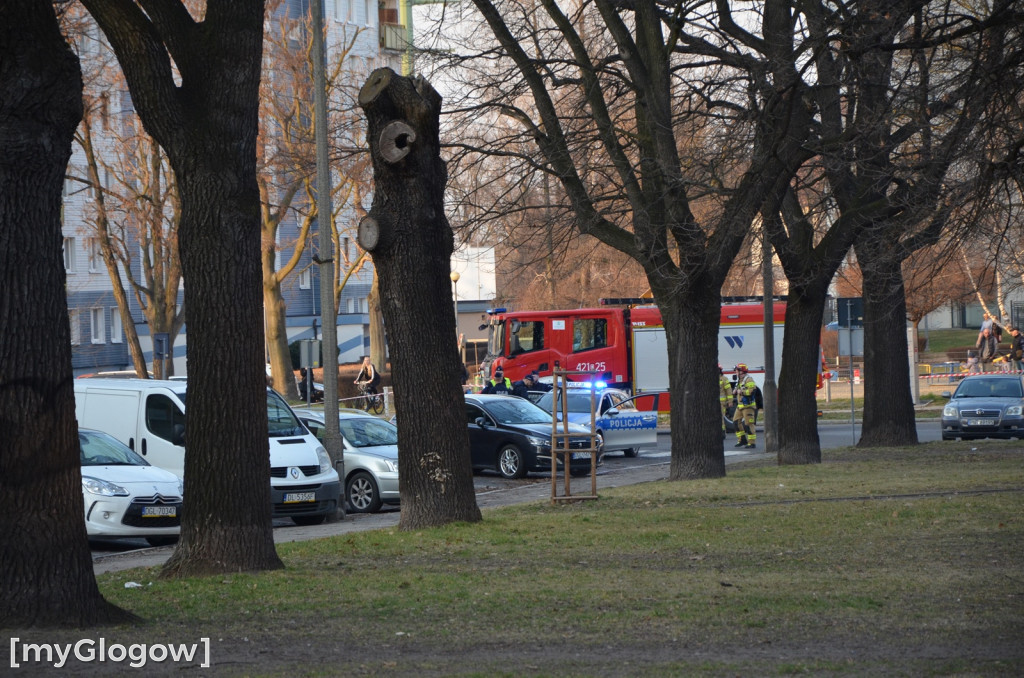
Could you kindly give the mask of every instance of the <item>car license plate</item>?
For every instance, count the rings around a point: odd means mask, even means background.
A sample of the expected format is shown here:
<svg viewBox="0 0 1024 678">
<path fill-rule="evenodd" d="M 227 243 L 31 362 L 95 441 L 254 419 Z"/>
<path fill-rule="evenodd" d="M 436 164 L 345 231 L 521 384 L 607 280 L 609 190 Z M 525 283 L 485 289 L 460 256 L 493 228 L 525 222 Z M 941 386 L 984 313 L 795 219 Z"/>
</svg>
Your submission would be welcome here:
<svg viewBox="0 0 1024 678">
<path fill-rule="evenodd" d="M 991 426 L 996 424 L 994 419 L 968 419 L 967 426 Z"/>
<path fill-rule="evenodd" d="M 284 495 L 284 503 L 290 503 L 313 502 L 315 501 L 315 492 L 302 492 L 298 493 L 289 493 Z"/>
<path fill-rule="evenodd" d="M 591 457 L 591 453 L 587 452 L 577 452 L 572 454 L 572 459 L 585 459 L 589 460 Z"/>
<path fill-rule="evenodd" d="M 142 517 L 176 517 L 176 506 L 147 506 L 142 508 Z"/>
</svg>

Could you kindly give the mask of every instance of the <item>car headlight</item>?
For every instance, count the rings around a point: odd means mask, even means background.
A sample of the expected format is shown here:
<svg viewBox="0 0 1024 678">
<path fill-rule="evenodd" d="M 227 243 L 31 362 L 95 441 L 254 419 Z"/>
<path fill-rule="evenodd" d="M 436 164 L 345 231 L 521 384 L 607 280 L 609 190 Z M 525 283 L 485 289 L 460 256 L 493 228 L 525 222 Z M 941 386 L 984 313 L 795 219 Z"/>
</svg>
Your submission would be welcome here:
<svg viewBox="0 0 1024 678">
<path fill-rule="evenodd" d="M 947 404 L 943 409 L 943 417 L 947 417 L 956 418 L 958 415 L 957 408 L 955 405 Z"/>
<path fill-rule="evenodd" d="M 383 460 L 384 465 L 388 471 L 394 473 L 398 473 L 398 465 L 396 461 L 389 460 L 388 459 Z"/>
<path fill-rule="evenodd" d="M 83 491 L 96 495 L 105 496 L 129 496 L 129 491 L 118 485 L 97 478 L 86 476 L 82 476 L 82 483 Z"/>
<path fill-rule="evenodd" d="M 178 490 L 179 496 L 183 496 L 183 480 L 179 478 L 178 481 Z"/>
<path fill-rule="evenodd" d="M 317 446 L 316 451 L 319 462 L 319 473 L 327 473 L 332 467 L 331 459 L 325 448 L 322 446 Z"/>
<path fill-rule="evenodd" d="M 537 448 L 546 449 L 551 447 L 551 443 L 549 439 L 532 436 L 527 436 L 527 439 L 530 444 Z"/>
<path fill-rule="evenodd" d="M 1005 414 L 1009 416 L 1020 416 L 1022 413 L 1022 405 L 1016 405 L 1008 407 Z"/>
</svg>

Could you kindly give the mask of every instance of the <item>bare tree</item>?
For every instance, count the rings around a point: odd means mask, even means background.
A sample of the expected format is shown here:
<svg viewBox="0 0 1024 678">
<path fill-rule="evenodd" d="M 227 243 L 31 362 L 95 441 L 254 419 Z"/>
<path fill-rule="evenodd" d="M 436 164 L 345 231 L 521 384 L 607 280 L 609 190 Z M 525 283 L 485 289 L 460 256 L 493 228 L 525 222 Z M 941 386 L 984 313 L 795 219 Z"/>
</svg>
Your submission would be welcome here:
<svg viewBox="0 0 1024 678">
<path fill-rule="evenodd" d="M 312 31 L 308 14 L 295 21 L 273 11 L 280 3 L 274 3 L 270 11 L 276 18 L 269 23 L 265 52 L 268 68 L 264 70 L 261 92 L 260 183 L 263 241 L 263 287 L 267 337 L 274 386 L 279 392 L 295 394 L 287 335 L 284 285 L 299 269 L 300 261 L 309 244 L 309 234 L 313 224 L 319 221 L 315 196 L 315 178 L 316 174 L 312 83 L 310 79 Z M 353 143 L 346 143 L 359 135 L 360 119 L 353 103 L 359 86 L 348 65 L 351 52 L 362 32 L 359 28 L 333 50 L 325 73 L 331 146 L 333 216 L 323 224 L 332 230 L 335 252 L 339 252 L 339 218 L 343 213 L 360 210 L 362 205 L 352 206 L 354 188 L 368 183 L 366 154 L 355 151 Z M 335 316 L 337 312 L 346 272 L 344 265 L 335 266 Z M 283 239 L 281 226 L 287 220 L 298 221 L 298 234 L 293 238 Z M 348 233 L 354 241 L 355 222 L 348 225 Z M 330 312 L 324 311 L 324 318 L 331 318 Z"/>
<path fill-rule="evenodd" d="M 576 229 L 628 255 L 641 266 L 663 317 L 669 349 L 672 444 L 671 479 L 718 477 L 725 473 L 716 378 L 720 291 L 733 260 L 766 199 L 784 187 L 805 157 L 810 115 L 803 100 L 789 3 L 773 0 L 735 17 L 728 2 L 698 2 L 686 5 L 642 0 L 625 4 L 604 0 L 567 5 L 550 0 L 524 4 L 502 1 L 474 0 L 474 5 L 500 45 L 475 46 L 468 38 L 452 48 L 471 94 L 452 108 L 460 114 L 457 146 L 501 157 L 505 173 L 519 178 L 547 173 L 562 186 Z"/>
<path fill-rule="evenodd" d="M 274 547 L 270 514 L 270 478 L 261 313 L 259 202 L 256 166 L 258 104 L 264 16 L 263 2 L 247 0 L 209 0 L 200 19 L 183 3 L 148 0 L 82 0 L 115 50 L 143 125 L 168 153 L 182 200 L 179 241 L 189 320 L 188 354 L 189 394 L 184 482 L 189 488 L 189 509 L 183 517 L 180 544 L 162 572 L 169 576 L 282 567 Z"/>
<path fill-rule="evenodd" d="M 890 3 L 864 5 L 864 20 L 877 26 L 864 34 L 864 48 L 872 51 L 874 43 L 897 30 L 896 57 L 884 56 L 885 80 L 870 74 L 866 81 L 875 83 L 858 94 L 867 106 L 875 107 L 874 122 L 844 156 L 835 155 L 830 181 L 842 215 L 855 215 L 866 224 L 854 245 L 862 272 L 865 321 L 865 411 L 860 446 L 884 446 L 915 443 L 917 438 L 908 371 L 906 332 L 907 304 L 901 265 L 914 252 L 938 242 L 957 207 L 982 192 L 1015 152 L 1013 142 L 989 133 L 1008 117 L 1019 113 L 1004 104 L 1007 96 L 1018 97 L 1024 40 L 1020 10 L 1013 0 L 1004 0 L 989 7 L 980 4 L 954 8 L 944 3 L 909 2 L 906 25 L 892 25 Z M 878 14 L 883 5 L 889 12 Z"/>
<path fill-rule="evenodd" d="M 82 115 L 82 79 L 77 59 L 61 35 L 53 3 L 45 0 L 0 3 L 0 134 L 4 151 L 0 156 L 0 317 L 4 337 L 0 345 L 0 593 L 0 627 L 60 626 L 79 627 L 130 621 L 133 616 L 106 602 L 97 588 L 86 537 L 80 483 L 79 444 L 74 413 L 70 335 L 61 250 L 61 194 L 75 130 Z"/>
</svg>

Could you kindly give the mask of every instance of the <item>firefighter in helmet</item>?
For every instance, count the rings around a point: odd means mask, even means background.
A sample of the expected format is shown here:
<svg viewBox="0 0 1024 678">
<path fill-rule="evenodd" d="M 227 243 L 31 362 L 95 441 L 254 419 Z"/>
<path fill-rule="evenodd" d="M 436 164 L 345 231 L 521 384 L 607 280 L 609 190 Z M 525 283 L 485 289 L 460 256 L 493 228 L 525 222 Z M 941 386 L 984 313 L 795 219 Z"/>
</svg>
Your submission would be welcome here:
<svg viewBox="0 0 1024 678">
<path fill-rule="evenodd" d="M 737 381 L 733 392 L 736 409 L 734 417 L 734 422 L 737 439 L 736 447 L 755 448 L 756 438 L 755 420 L 756 406 L 755 391 L 757 387 L 755 382 L 749 374 L 746 363 L 741 363 L 736 366 Z"/>
<path fill-rule="evenodd" d="M 733 395 L 733 387 L 732 383 L 724 374 L 721 365 L 718 365 L 719 377 L 720 403 L 722 415 L 722 437 L 725 438 L 726 434 L 726 427 L 725 422 L 728 416 L 728 408 Z"/>
</svg>

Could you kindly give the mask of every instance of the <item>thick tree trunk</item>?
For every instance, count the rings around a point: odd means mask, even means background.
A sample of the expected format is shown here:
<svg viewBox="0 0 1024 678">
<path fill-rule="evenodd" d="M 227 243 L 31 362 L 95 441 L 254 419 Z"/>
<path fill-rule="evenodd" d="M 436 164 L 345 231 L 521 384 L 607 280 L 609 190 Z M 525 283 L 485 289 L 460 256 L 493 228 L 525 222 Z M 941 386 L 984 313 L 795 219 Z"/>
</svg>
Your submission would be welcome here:
<svg viewBox="0 0 1024 678">
<path fill-rule="evenodd" d="M 259 0 L 225 0 L 209 4 L 199 25 L 179 3 L 162 3 L 147 15 L 134 3 L 118 0 L 82 0 L 114 47 L 145 130 L 167 151 L 182 199 L 178 241 L 189 321 L 187 357 L 188 387 L 184 480 L 188 495 L 178 547 L 162 571 L 166 577 L 281 568 L 273 543 L 270 498 L 270 479 L 261 287 L 260 202 L 256 176 L 256 149 L 264 6 Z M 174 55 L 176 73 L 168 65 L 168 48 Z"/>
<path fill-rule="evenodd" d="M 75 129 L 82 115 L 82 79 L 77 59 L 61 37 L 52 4 L 46 0 L 0 3 L 0 180 L 0 472 L 0 627 L 57 626 L 81 627 L 131 620 L 133 616 L 107 603 L 97 589 L 84 527 L 79 451 L 72 385 L 71 348 L 61 244 L 61 193 Z"/>
<path fill-rule="evenodd" d="M 482 519 L 474 493 L 458 355 L 454 341 L 455 321 L 450 294 L 450 258 L 454 248 L 453 235 L 444 213 L 445 166 L 439 155 L 439 118 L 441 98 L 425 80 L 401 77 L 389 69 L 374 70 L 360 91 L 359 102 L 366 114 L 376 188 L 370 214 L 360 225 L 359 242 L 373 257 L 379 280 L 382 307 L 390 344 L 396 403 L 399 413 L 399 473 L 402 498 L 400 528 L 409 529 Z"/>
<path fill-rule="evenodd" d="M 232 176 L 224 165 L 178 172 L 184 209 L 180 230 L 181 254 L 185 283 L 185 303 L 189 311 L 187 360 L 189 379 L 186 431 L 185 483 L 188 488 L 188 508 L 183 514 L 180 544 L 164 569 L 164 575 L 185 576 L 228 571 L 249 571 L 284 567 L 276 555 L 272 534 L 268 438 L 261 293 L 260 237 L 254 163 L 232 168 L 238 173 Z M 231 156 L 230 150 L 223 147 L 217 155 L 223 159 Z"/>
<path fill-rule="evenodd" d="M 918 443 L 914 408 L 909 379 L 906 300 L 902 274 L 902 262 L 894 258 L 887 244 L 895 241 L 875 235 L 856 243 L 856 252 L 863 276 L 864 319 L 864 410 L 862 432 L 858 447 L 870 447 L 912 445 Z"/>
<path fill-rule="evenodd" d="M 819 356 L 818 349 L 825 302 L 824 285 L 820 292 L 802 291 L 798 293 L 791 287 L 787 302 L 782 363 L 779 382 L 779 445 L 778 460 L 780 465 L 821 463 L 821 451 L 817 428 L 816 384 Z"/>
<path fill-rule="evenodd" d="M 721 409 L 719 397 L 717 360 L 720 307 L 718 288 L 709 285 L 700 292 L 684 296 L 655 288 L 654 295 L 658 300 L 669 299 L 676 303 L 661 307 L 662 321 L 665 328 L 672 388 L 670 419 L 672 450 L 669 479 L 676 480 L 725 477 L 724 449 L 721 434 Z"/>
</svg>

